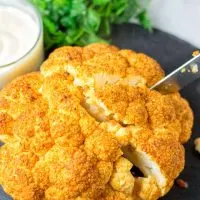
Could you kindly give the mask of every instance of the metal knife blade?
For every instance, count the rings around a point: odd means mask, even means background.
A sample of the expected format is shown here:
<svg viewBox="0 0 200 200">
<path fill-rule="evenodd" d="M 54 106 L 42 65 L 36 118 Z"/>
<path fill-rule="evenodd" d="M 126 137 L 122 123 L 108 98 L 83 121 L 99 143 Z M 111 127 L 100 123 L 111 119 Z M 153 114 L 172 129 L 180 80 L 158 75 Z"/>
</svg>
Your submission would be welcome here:
<svg viewBox="0 0 200 200">
<path fill-rule="evenodd" d="M 161 80 L 154 85 L 149 89 L 152 89 L 157 90 L 162 93 L 165 94 L 176 92 L 177 92 L 192 82 L 199 78 L 200 78 L 200 55 L 197 55 L 197 56 L 191 59 L 178 68 Z"/>
</svg>

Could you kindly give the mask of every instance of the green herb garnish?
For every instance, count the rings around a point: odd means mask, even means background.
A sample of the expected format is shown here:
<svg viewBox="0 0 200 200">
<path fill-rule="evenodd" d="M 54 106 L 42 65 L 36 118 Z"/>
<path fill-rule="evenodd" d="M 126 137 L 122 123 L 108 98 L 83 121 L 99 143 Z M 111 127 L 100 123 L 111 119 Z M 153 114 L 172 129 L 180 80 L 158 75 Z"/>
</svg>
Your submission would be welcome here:
<svg viewBox="0 0 200 200">
<path fill-rule="evenodd" d="M 111 33 L 111 24 L 117 24 L 124 23 L 129 21 L 131 17 L 136 18 L 143 27 L 147 29 L 151 29 L 151 23 L 148 17 L 145 6 L 140 4 L 141 0 L 31 0 L 32 3 L 36 5 L 41 13 L 43 18 L 44 30 L 45 48 L 48 50 L 59 46 L 66 45 L 78 45 L 82 46 L 94 42 L 106 42 L 106 39 L 108 39 Z"/>
</svg>

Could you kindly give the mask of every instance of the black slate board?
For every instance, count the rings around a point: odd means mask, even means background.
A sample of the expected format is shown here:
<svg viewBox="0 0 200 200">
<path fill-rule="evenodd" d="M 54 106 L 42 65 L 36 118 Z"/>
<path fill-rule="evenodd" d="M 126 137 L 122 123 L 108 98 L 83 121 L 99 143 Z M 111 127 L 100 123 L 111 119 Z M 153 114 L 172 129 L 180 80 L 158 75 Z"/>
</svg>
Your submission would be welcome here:
<svg viewBox="0 0 200 200">
<path fill-rule="evenodd" d="M 156 59 L 161 65 L 167 73 L 171 72 L 173 70 L 178 66 L 182 64 L 190 58 L 191 58 L 191 54 L 196 48 L 185 42 L 175 37 L 160 31 L 156 30 L 151 33 L 145 31 L 137 25 L 129 24 L 117 26 L 113 26 L 113 44 L 115 44 L 122 48 L 127 48 L 146 53 Z M 163 200 L 200 200 L 200 155 L 194 151 L 194 138 L 200 136 L 200 80 L 198 80 L 186 87 L 182 90 L 182 94 L 190 103 L 194 111 L 195 117 L 195 123 L 191 140 L 185 145 L 186 151 L 186 163 L 185 170 L 181 173 L 180 177 L 185 180 L 189 183 L 189 189 L 182 189 L 176 186 L 174 186 L 171 190 L 165 197 L 161 198 Z M 10 200 L 10 199 L 0 188 L 0 200 Z"/>
</svg>

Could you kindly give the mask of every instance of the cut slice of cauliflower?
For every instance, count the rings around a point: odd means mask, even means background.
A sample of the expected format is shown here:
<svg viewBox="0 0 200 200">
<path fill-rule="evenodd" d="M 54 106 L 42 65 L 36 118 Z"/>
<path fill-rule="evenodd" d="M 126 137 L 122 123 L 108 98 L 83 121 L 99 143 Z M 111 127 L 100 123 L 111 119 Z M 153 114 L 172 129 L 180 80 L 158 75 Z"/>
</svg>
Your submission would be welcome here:
<svg viewBox="0 0 200 200">
<path fill-rule="evenodd" d="M 91 93 L 86 93 L 86 97 L 95 101 L 97 105 L 105 111 L 105 115 L 107 116 L 111 116 L 116 120 L 124 124 L 134 124 L 144 126 L 142 125 L 147 125 L 148 114 L 145 106 L 146 90 L 139 87 L 134 87 L 122 85 L 114 84 L 106 84 L 105 86 L 99 89 L 95 89 L 94 94 L 95 95 L 91 95 Z"/>
<path fill-rule="evenodd" d="M 179 171 L 183 170 L 184 162 L 184 149 L 182 145 L 176 140 L 172 137 L 159 136 L 154 136 L 150 130 L 146 129 L 135 129 L 135 127 L 129 127 L 129 131 L 133 133 L 130 140 L 129 138 L 129 146 L 123 147 L 123 151 L 126 157 L 134 163 L 143 173 L 145 177 L 152 177 L 156 179 L 156 183 L 160 190 L 162 195 L 164 195 L 172 184 L 174 179 L 178 176 Z M 176 152 L 173 150 L 176 149 Z"/>
</svg>

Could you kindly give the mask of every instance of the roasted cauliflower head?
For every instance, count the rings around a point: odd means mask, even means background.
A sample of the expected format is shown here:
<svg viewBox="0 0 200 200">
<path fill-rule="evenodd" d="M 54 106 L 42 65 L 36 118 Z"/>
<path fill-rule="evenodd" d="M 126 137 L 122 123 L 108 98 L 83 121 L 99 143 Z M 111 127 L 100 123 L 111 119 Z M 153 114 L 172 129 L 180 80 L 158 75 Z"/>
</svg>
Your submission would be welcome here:
<svg viewBox="0 0 200 200">
<path fill-rule="evenodd" d="M 0 183 L 6 192 L 16 200 L 123 200 L 155 200 L 167 193 L 172 186 L 174 181 L 184 167 L 184 150 L 182 143 L 187 142 L 190 137 L 193 123 L 193 115 L 188 103 L 178 94 L 163 95 L 156 91 L 152 91 L 148 88 L 164 76 L 164 72 L 156 61 L 144 54 L 128 50 L 121 50 L 114 46 L 103 44 L 92 44 L 85 47 L 63 47 L 55 50 L 43 64 L 40 71 L 22 76 L 8 84 L 0 93 L 0 139 L 4 144 L 0 149 Z"/>
</svg>

